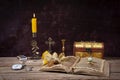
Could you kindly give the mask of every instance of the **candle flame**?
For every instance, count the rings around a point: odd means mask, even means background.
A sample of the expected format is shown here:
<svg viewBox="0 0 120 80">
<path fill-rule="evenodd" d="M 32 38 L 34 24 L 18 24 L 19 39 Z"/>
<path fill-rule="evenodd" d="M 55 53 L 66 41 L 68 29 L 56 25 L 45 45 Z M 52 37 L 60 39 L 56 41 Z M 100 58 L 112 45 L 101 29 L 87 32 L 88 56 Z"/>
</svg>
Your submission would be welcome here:
<svg viewBox="0 0 120 80">
<path fill-rule="evenodd" d="M 33 13 L 33 17 L 35 17 L 35 13 Z"/>
</svg>

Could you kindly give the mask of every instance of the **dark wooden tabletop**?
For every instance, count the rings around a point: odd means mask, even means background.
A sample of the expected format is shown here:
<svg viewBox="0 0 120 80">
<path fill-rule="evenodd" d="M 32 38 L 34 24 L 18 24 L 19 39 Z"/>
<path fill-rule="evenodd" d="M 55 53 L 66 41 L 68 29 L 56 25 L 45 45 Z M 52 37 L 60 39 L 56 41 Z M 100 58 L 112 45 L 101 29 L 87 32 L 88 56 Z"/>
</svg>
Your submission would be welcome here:
<svg viewBox="0 0 120 80">
<path fill-rule="evenodd" d="M 40 66 L 42 65 L 42 61 L 40 60 L 30 60 L 26 62 L 28 69 L 29 67 L 33 67 L 32 70 L 33 71 L 27 71 L 27 68 L 23 68 L 22 70 L 13 70 L 11 69 L 12 65 L 18 63 L 22 63 L 15 57 L 0 57 L 0 80 L 92 80 L 96 79 L 100 80 L 109 79 L 107 80 L 111 79 L 115 80 L 116 79 L 120 79 L 120 58 L 104 58 L 109 62 L 110 70 L 110 76 L 108 77 L 91 76 L 87 75 L 81 75 L 69 74 L 65 73 L 51 72 L 43 72 L 39 71 Z"/>
</svg>

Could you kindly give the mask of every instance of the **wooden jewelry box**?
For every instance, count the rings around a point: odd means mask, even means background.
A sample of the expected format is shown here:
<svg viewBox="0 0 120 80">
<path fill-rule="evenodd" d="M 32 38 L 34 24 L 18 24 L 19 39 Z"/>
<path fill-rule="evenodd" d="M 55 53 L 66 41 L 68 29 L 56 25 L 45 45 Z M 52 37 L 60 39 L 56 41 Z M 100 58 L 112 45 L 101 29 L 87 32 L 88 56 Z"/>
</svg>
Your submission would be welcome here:
<svg viewBox="0 0 120 80">
<path fill-rule="evenodd" d="M 82 42 L 74 42 L 73 47 L 73 53 L 75 56 L 84 57 L 93 56 L 91 57 L 103 58 L 104 52 L 104 43 L 102 42 L 86 42 L 80 41 Z"/>
</svg>

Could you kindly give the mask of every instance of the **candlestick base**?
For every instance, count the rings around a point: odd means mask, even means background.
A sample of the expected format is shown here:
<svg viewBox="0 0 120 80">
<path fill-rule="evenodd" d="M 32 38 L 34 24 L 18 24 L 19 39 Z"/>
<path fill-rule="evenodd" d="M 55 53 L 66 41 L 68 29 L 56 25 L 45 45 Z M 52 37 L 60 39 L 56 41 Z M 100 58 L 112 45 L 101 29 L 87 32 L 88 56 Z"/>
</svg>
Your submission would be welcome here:
<svg viewBox="0 0 120 80">
<path fill-rule="evenodd" d="M 32 45 L 32 54 L 31 59 L 40 59 L 39 52 L 38 51 L 39 47 L 37 45 L 37 41 L 36 40 L 32 40 L 31 47 Z"/>
</svg>

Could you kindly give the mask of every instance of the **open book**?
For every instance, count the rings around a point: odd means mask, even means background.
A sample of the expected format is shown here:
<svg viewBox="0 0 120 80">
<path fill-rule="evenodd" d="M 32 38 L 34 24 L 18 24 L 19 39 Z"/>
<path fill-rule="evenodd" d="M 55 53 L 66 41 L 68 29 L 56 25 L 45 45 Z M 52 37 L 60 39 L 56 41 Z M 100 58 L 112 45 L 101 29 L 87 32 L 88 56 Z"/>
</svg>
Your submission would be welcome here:
<svg viewBox="0 0 120 80">
<path fill-rule="evenodd" d="M 106 60 L 93 57 L 92 60 L 92 62 L 88 62 L 88 57 L 82 58 L 77 57 L 73 56 L 69 56 L 65 57 L 64 59 L 62 59 L 60 63 L 49 66 L 50 63 L 45 65 L 40 68 L 41 71 L 48 71 L 63 72 L 77 74 L 85 74 L 90 75 L 105 76 L 109 76 L 109 65 L 107 61 Z"/>
</svg>

